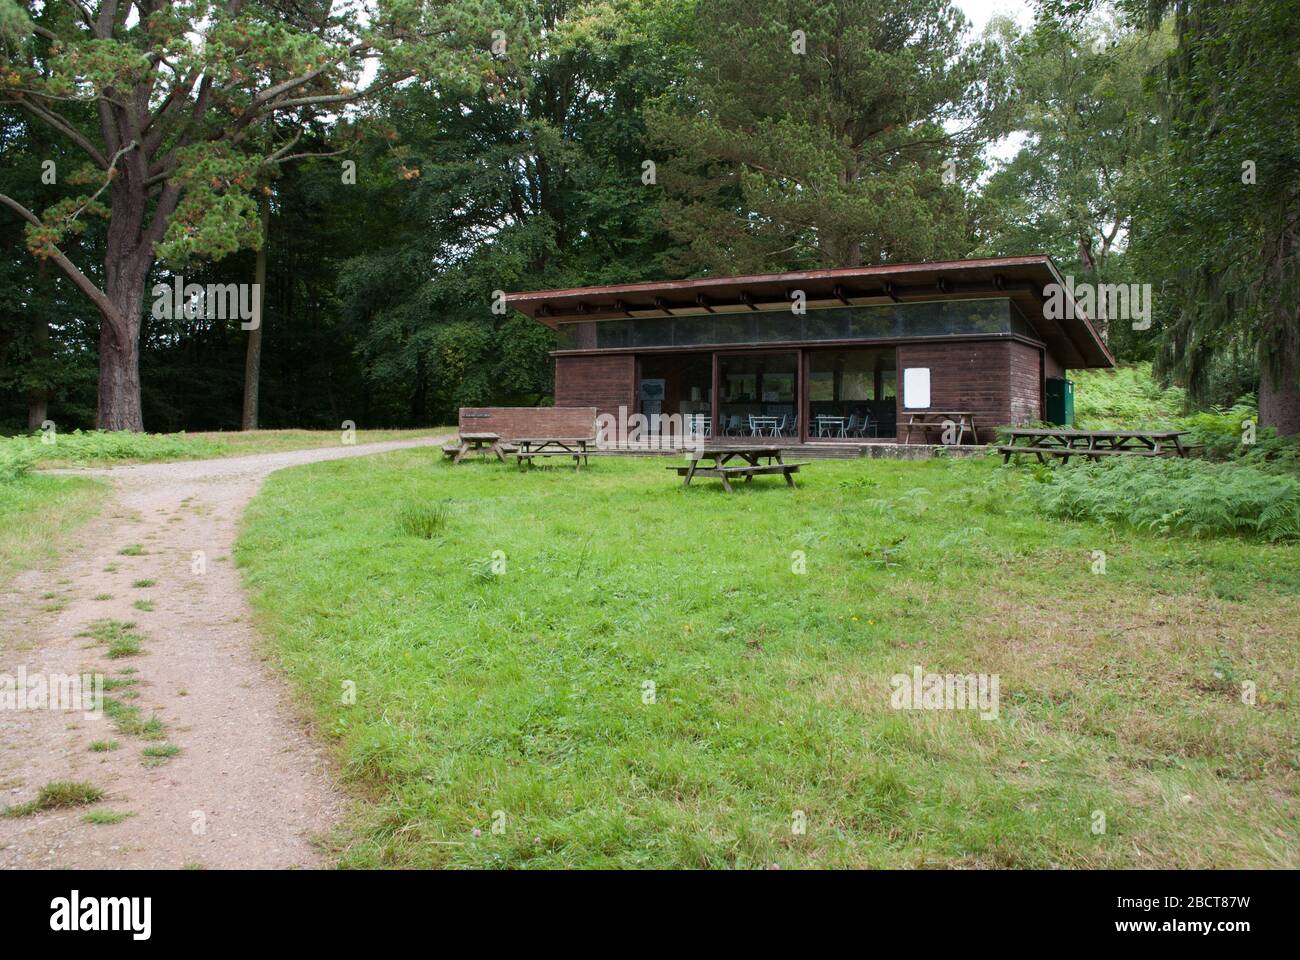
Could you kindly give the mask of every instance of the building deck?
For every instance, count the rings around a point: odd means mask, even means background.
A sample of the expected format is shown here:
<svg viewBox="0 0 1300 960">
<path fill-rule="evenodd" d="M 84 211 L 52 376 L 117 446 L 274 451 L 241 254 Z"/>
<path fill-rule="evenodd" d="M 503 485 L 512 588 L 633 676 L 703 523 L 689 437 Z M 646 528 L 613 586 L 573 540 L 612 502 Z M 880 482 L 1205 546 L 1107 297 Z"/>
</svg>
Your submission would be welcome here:
<svg viewBox="0 0 1300 960">
<path fill-rule="evenodd" d="M 902 459 L 929 459 L 937 456 L 954 457 L 980 456 L 989 453 L 993 448 L 987 445 L 945 445 L 883 441 L 800 442 L 776 437 L 771 443 L 781 449 L 783 455 L 820 459 L 846 459 L 869 458 Z M 685 452 L 682 448 L 670 448 L 655 443 L 626 443 L 598 446 L 603 453 L 636 456 L 662 455 L 667 456 L 683 456 Z M 752 445 L 753 438 L 734 438 L 736 447 Z M 708 440 L 710 448 L 728 446 L 727 440 L 716 441 Z"/>
</svg>

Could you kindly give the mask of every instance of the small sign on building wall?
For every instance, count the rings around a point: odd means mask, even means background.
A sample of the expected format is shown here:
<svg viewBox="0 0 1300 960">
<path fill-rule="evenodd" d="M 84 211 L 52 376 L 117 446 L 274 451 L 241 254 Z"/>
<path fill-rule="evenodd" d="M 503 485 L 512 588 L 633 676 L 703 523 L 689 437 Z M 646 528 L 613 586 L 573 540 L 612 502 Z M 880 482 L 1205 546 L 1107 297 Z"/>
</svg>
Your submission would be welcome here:
<svg viewBox="0 0 1300 960">
<path fill-rule="evenodd" d="M 928 408 L 931 402 L 930 391 L 930 368 L 903 368 L 903 407 L 910 409 L 919 409 Z"/>
</svg>

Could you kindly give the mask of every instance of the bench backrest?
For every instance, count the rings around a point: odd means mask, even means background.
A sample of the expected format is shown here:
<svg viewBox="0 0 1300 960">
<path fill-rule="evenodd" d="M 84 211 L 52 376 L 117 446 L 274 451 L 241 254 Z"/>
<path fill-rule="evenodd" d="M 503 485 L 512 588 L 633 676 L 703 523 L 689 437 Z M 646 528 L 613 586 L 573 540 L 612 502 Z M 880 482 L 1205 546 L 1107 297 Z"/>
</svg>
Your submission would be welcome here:
<svg viewBox="0 0 1300 960">
<path fill-rule="evenodd" d="M 488 407 L 484 408 L 459 408 L 458 428 L 463 433 L 495 433 L 507 440 L 523 438 L 548 437 L 577 439 L 582 438 L 594 438 L 596 434 L 596 407 Z"/>
</svg>

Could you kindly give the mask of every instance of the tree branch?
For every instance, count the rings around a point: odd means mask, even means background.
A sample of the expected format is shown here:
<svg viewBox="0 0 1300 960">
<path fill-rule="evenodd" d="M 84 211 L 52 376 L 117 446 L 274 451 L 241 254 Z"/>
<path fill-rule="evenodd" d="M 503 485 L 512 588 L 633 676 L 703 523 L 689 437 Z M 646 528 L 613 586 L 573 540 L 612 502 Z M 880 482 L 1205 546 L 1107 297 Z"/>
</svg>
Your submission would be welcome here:
<svg viewBox="0 0 1300 960">
<path fill-rule="evenodd" d="M 104 292 L 92 281 L 56 246 L 51 244 L 52 253 L 50 257 L 63 272 L 95 305 L 113 329 L 120 342 L 126 342 L 126 333 L 125 326 L 118 312 Z M 44 226 L 39 218 L 19 202 L 0 192 L 0 203 L 8 207 L 31 224 L 38 227 Z"/>
<path fill-rule="evenodd" d="M 89 10 L 80 3 L 79 0 L 65 0 L 68 6 L 72 7 L 75 12 L 85 25 L 93 30 L 95 26 L 93 18 Z"/>
<path fill-rule="evenodd" d="M 104 184 L 84 203 L 64 219 L 69 221 L 74 220 L 111 185 L 116 166 L 119 159 L 126 153 L 137 146 L 136 141 L 132 141 L 120 149 L 113 157 L 106 171 L 107 175 Z"/>
<path fill-rule="evenodd" d="M 27 97 L 21 97 L 3 102 L 15 103 L 27 112 L 70 139 L 85 152 L 102 168 L 107 168 L 108 163 L 106 158 L 88 138 L 60 116 Z"/>
</svg>

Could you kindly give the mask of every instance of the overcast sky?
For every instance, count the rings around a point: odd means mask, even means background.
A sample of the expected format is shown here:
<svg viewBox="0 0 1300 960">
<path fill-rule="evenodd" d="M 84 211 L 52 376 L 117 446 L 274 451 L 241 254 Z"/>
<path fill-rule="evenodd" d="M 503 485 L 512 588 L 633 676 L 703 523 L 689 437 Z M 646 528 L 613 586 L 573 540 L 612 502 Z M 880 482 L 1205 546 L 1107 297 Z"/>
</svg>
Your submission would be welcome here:
<svg viewBox="0 0 1300 960">
<path fill-rule="evenodd" d="M 973 34 L 977 36 L 993 16 L 1000 14 L 1010 16 L 1023 27 L 1029 27 L 1033 22 L 1034 8 L 1030 0 L 953 0 L 954 4 L 963 12 L 971 24 Z M 1004 162 L 1012 158 L 1025 142 L 1022 134 L 1013 134 L 988 146 L 986 155 L 989 159 Z"/>
<path fill-rule="evenodd" d="M 1004 14 L 1012 17 L 1023 26 L 1031 25 L 1033 17 L 1033 5 L 1027 0 L 954 0 L 954 4 L 963 12 L 971 23 L 975 32 L 979 33 L 991 17 L 997 14 Z"/>
</svg>

